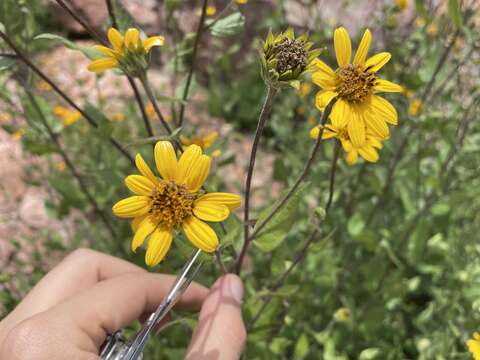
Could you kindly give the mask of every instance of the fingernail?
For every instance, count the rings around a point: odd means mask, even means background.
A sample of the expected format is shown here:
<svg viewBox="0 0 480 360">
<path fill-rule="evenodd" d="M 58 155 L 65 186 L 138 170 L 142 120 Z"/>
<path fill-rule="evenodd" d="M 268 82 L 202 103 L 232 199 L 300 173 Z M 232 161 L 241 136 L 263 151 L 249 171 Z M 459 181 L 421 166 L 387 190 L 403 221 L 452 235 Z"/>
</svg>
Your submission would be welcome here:
<svg viewBox="0 0 480 360">
<path fill-rule="evenodd" d="M 240 304 L 242 303 L 243 295 L 244 291 L 243 284 L 239 277 L 235 275 L 231 274 L 230 274 L 226 276 L 226 282 L 224 286 L 231 296 Z"/>
</svg>

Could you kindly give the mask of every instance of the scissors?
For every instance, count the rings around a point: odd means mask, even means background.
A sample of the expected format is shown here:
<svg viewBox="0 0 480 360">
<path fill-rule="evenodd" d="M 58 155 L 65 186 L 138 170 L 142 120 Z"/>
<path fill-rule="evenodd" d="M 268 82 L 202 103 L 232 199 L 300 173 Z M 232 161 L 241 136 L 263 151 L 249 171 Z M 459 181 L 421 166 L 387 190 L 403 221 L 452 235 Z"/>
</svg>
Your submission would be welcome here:
<svg viewBox="0 0 480 360">
<path fill-rule="evenodd" d="M 142 327 L 132 342 L 128 342 L 123 336 L 120 331 L 109 335 L 102 347 L 99 355 L 102 360 L 141 360 L 143 357 L 143 350 L 149 338 L 156 330 L 160 322 L 173 307 L 186 290 L 201 267 L 203 262 L 200 256 L 202 250 L 197 250 L 186 263 L 174 282 L 167 295 L 154 313 L 152 313 Z"/>
</svg>

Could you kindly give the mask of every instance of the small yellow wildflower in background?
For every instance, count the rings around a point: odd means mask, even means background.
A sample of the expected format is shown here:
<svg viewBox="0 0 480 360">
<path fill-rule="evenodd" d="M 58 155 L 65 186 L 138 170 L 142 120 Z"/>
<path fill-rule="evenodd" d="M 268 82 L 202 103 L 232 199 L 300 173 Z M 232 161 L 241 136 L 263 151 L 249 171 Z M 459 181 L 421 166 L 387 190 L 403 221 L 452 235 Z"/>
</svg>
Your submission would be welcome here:
<svg viewBox="0 0 480 360">
<path fill-rule="evenodd" d="M 65 126 L 69 126 L 77 122 L 81 117 L 81 115 L 79 111 L 66 108 L 62 106 L 58 105 L 59 106 L 55 106 L 53 111 L 55 115 L 57 115 L 62 121 L 64 125 Z"/>
<path fill-rule="evenodd" d="M 302 83 L 300 86 L 299 90 L 299 94 L 301 97 L 305 97 L 306 96 L 310 93 L 311 89 L 311 85 L 308 83 Z"/>
<path fill-rule="evenodd" d="M 472 355 L 475 360 L 480 360 L 480 333 L 476 332 L 473 335 L 473 339 L 468 340 L 467 343 L 468 348 Z"/>
<path fill-rule="evenodd" d="M 66 163 L 64 161 L 60 161 L 58 162 L 57 162 L 55 166 L 56 166 L 56 168 L 59 172 L 63 172 L 64 171 L 66 167 Z"/>
<path fill-rule="evenodd" d="M 411 101 L 408 110 L 408 114 L 411 116 L 417 116 L 421 111 L 423 107 L 423 102 L 419 99 L 415 99 Z"/>
<path fill-rule="evenodd" d="M 405 10 L 408 6 L 408 0 L 395 0 L 396 6 L 401 10 Z"/>
<path fill-rule="evenodd" d="M 51 91 L 52 89 L 51 85 L 47 83 L 48 82 L 42 80 L 42 81 L 37 82 L 35 86 L 38 91 L 45 92 Z"/>
<path fill-rule="evenodd" d="M 415 23 L 417 27 L 424 27 L 426 24 L 426 20 L 422 17 L 420 17 L 416 19 Z"/>
<path fill-rule="evenodd" d="M 125 115 L 123 113 L 117 112 L 118 113 L 114 113 L 111 117 L 111 120 L 117 122 L 121 122 L 125 120 Z"/>
<path fill-rule="evenodd" d="M 438 33 L 438 27 L 436 23 L 433 22 L 429 24 L 426 29 L 426 33 L 430 36 L 436 36 Z"/>
<path fill-rule="evenodd" d="M 243 5 L 248 3 L 248 0 L 235 0 L 236 3 L 240 5 Z"/>
<path fill-rule="evenodd" d="M 212 157 L 216 158 L 220 156 L 221 156 L 222 152 L 220 149 L 217 149 L 213 151 L 211 155 Z"/>
<path fill-rule="evenodd" d="M 115 215 L 122 218 L 133 218 L 132 226 L 134 233 L 131 247 L 134 252 L 149 238 L 145 260 L 147 265 L 153 266 L 159 263 L 165 256 L 171 245 L 174 231 L 181 227 L 186 237 L 193 245 L 206 252 L 211 253 L 217 248 L 219 242 L 216 233 L 205 221 L 212 222 L 219 222 L 224 220 L 229 216 L 231 211 L 240 205 L 240 196 L 229 193 L 205 193 L 200 189 L 208 176 L 211 164 L 211 157 L 202 154 L 202 149 L 196 145 L 189 145 L 178 161 L 174 149 L 171 143 L 167 141 L 161 141 L 156 144 L 154 151 L 155 163 L 162 178 L 157 178 L 139 153 L 135 160 L 140 175 L 130 175 L 125 180 L 125 184 L 135 195 L 117 202 L 112 209 Z"/>
<path fill-rule="evenodd" d="M 0 112 L 0 121 L 1 123 L 5 123 L 11 120 L 11 115 L 9 113 L 5 112 Z"/>
<path fill-rule="evenodd" d="M 194 144 L 200 146 L 200 148 L 204 151 L 210 147 L 212 146 L 212 145 L 218 137 L 218 132 L 214 131 L 213 131 L 203 135 L 197 136 L 193 136 L 189 138 L 183 135 L 180 135 L 180 140 L 182 144 L 182 145 L 186 146 Z"/>
<path fill-rule="evenodd" d="M 22 139 L 25 133 L 25 130 L 22 128 L 14 132 L 11 136 L 13 140 L 17 141 Z"/>
<path fill-rule="evenodd" d="M 148 117 L 153 117 L 155 114 L 155 110 L 153 104 L 150 102 L 146 104 L 144 108 L 145 112 L 146 113 Z"/>
<path fill-rule="evenodd" d="M 334 314 L 334 319 L 338 322 L 346 322 L 350 320 L 351 318 L 351 313 L 350 309 L 343 307 L 344 308 L 339 308 Z"/>
<path fill-rule="evenodd" d="M 365 142 L 359 146 L 353 144 L 350 138 L 346 127 L 340 128 L 336 128 L 334 124 L 330 124 L 325 127 L 322 135 L 322 139 L 328 139 L 334 137 L 340 140 L 343 149 L 346 153 L 346 157 L 345 159 L 348 165 L 352 165 L 356 163 L 359 155 L 366 160 L 370 162 L 377 162 L 379 157 L 377 150 L 382 148 L 381 138 L 378 137 L 368 129 L 367 129 Z M 313 139 L 317 139 L 321 128 L 318 126 L 311 130 L 310 135 Z"/>
<path fill-rule="evenodd" d="M 128 74 L 135 77 L 140 75 L 148 66 L 148 55 L 151 49 L 156 46 L 163 46 L 165 40 L 163 36 L 153 36 L 145 39 L 141 39 L 139 30 L 134 28 L 129 28 L 126 32 L 124 37 L 116 28 L 109 28 L 107 35 L 112 48 L 107 47 L 100 45 L 95 45 L 93 48 L 103 55 L 104 58 L 91 62 L 88 67 L 89 71 L 99 73 L 109 69 L 120 68 Z"/>
<path fill-rule="evenodd" d="M 212 5 L 208 5 L 206 9 L 206 15 L 209 16 L 213 16 L 217 13 L 217 9 L 216 6 Z"/>
</svg>

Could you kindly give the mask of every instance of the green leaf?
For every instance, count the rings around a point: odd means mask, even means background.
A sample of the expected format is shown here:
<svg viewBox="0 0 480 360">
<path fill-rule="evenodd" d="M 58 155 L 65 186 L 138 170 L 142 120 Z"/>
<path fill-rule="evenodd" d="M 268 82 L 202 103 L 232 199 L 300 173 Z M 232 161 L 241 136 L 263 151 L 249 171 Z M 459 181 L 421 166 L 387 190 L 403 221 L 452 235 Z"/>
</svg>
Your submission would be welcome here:
<svg viewBox="0 0 480 360">
<path fill-rule="evenodd" d="M 4 71 L 9 69 L 10 68 L 16 63 L 16 59 L 13 57 L 8 57 L 2 56 L 4 57 L 0 57 L 0 71 Z"/>
<path fill-rule="evenodd" d="M 33 40 L 49 40 L 58 41 L 62 43 L 66 47 L 70 49 L 80 51 L 86 56 L 92 60 L 100 59 L 104 56 L 92 48 L 80 46 L 73 42 L 59 35 L 49 33 L 45 33 L 36 36 Z"/>
<path fill-rule="evenodd" d="M 456 27 L 461 27 L 463 22 L 462 16 L 459 3 L 458 0 L 448 0 L 448 14 L 451 19 L 453 23 Z"/>
<path fill-rule="evenodd" d="M 253 243 L 262 251 L 267 252 L 271 252 L 281 244 L 295 222 L 299 205 L 308 184 L 305 184 L 296 191 L 287 202 L 275 215 L 265 227 L 260 231 Z M 285 194 L 282 194 L 274 204 L 261 212 L 256 225 L 263 223 L 273 210 L 284 198 Z"/>
<path fill-rule="evenodd" d="M 364 220 L 363 219 L 360 213 L 355 213 L 349 220 L 347 225 L 347 229 L 349 234 L 354 237 L 358 236 L 363 230 L 365 226 Z"/>
<path fill-rule="evenodd" d="M 213 36 L 220 37 L 224 37 L 234 35 L 238 33 L 243 29 L 245 22 L 245 17 L 239 12 L 237 12 L 217 21 L 211 26 L 210 31 Z M 207 26 L 209 24 L 207 21 Z"/>
<path fill-rule="evenodd" d="M 378 355 L 380 355 L 381 352 L 380 349 L 376 348 L 369 348 L 362 351 L 359 356 L 359 360 L 371 360 L 376 359 Z"/>
<path fill-rule="evenodd" d="M 88 102 L 87 101 L 84 107 L 84 111 L 97 122 L 98 126 L 95 132 L 97 134 L 103 139 L 107 139 L 110 138 L 113 130 L 113 124 L 99 108 Z"/>
<path fill-rule="evenodd" d="M 294 354 L 293 358 L 296 359 L 302 359 L 306 357 L 309 351 L 310 344 L 309 343 L 307 335 L 303 333 L 296 342 L 294 350 Z"/>
<path fill-rule="evenodd" d="M 114 13 L 116 20 L 118 29 L 121 33 L 125 33 L 129 28 L 139 28 L 135 21 L 130 14 L 125 8 L 120 1 L 116 0 L 112 0 L 113 13 Z"/>
</svg>

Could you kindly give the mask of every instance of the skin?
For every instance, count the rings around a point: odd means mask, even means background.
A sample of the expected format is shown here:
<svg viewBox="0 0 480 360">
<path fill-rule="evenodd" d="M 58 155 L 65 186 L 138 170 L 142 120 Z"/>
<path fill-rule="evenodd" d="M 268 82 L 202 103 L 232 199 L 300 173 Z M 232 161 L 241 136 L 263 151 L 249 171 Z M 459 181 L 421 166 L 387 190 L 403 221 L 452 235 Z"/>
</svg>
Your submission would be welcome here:
<svg viewBox="0 0 480 360">
<path fill-rule="evenodd" d="M 42 279 L 10 314 L 0 322 L 0 359 L 21 360 L 29 359 L 44 360 L 99 360 L 99 350 L 107 335 L 154 311 L 168 291 L 175 278 L 173 276 L 150 273 L 126 261 L 86 249 L 79 249 L 68 256 Z M 236 275 L 227 275 L 218 279 L 210 290 L 193 282 L 175 308 L 194 311 L 200 309 L 199 322 L 184 358 L 189 360 L 218 359 L 234 360 L 240 358 L 246 339 L 246 333 L 241 314 L 241 304 L 243 293 L 243 285 Z"/>
</svg>

